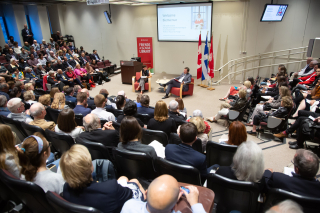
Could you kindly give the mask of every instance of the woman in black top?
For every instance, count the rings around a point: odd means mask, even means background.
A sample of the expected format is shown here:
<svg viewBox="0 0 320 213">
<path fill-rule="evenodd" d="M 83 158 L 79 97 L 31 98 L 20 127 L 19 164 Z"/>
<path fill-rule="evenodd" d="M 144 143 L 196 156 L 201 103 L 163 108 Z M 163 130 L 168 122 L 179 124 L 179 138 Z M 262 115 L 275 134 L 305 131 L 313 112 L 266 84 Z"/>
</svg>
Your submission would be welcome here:
<svg viewBox="0 0 320 213">
<path fill-rule="evenodd" d="M 168 117 L 168 108 L 165 102 L 161 100 L 156 103 L 154 113 L 154 118 L 150 119 L 147 125 L 147 128 L 153 130 L 158 130 L 162 131 L 166 133 L 168 137 L 169 140 L 170 136 L 170 133 L 177 133 L 177 129 L 175 121 L 171 118 Z"/>
<path fill-rule="evenodd" d="M 116 98 L 115 102 L 116 102 L 117 109 L 119 110 L 123 110 L 126 103 L 126 100 L 124 96 L 122 95 L 118 95 Z"/>
<path fill-rule="evenodd" d="M 142 67 L 142 71 L 140 73 L 140 77 L 141 75 L 140 79 L 138 79 L 139 85 L 136 90 L 139 90 L 141 87 L 141 94 L 142 94 L 145 88 L 145 83 L 149 82 L 148 81 L 148 77 L 150 77 L 150 73 L 149 70 L 148 70 L 146 65 L 143 65 Z M 141 78 L 143 76 L 147 76 L 147 78 Z"/>
<path fill-rule="evenodd" d="M 54 69 L 52 67 L 51 65 L 51 62 L 48 62 L 47 60 L 46 65 L 46 69 L 45 67 L 46 72 L 48 72 Z"/>
<path fill-rule="evenodd" d="M 158 158 L 154 148 L 151 146 L 146 145 L 141 143 L 140 141 L 142 136 L 142 130 L 138 122 L 135 117 L 129 116 L 125 116 L 127 117 L 124 117 L 121 123 L 120 130 L 120 141 L 122 141 L 118 144 L 118 148 L 132 151 L 145 153 L 147 155 L 154 159 Z"/>
<path fill-rule="evenodd" d="M 136 104 L 132 101 L 131 100 L 129 101 L 125 104 L 124 110 L 123 108 L 124 115 L 119 115 L 116 122 L 121 123 L 122 119 L 127 116 L 131 116 L 136 118 L 139 124 L 142 128 L 144 127 L 144 123 L 138 118 L 137 117 L 137 108 Z"/>
<path fill-rule="evenodd" d="M 19 62 L 18 66 L 19 65 L 18 69 L 20 70 L 18 71 L 25 71 L 25 67 L 28 67 L 28 64 L 23 60 L 25 59 L 21 58 L 20 57 Z"/>
</svg>

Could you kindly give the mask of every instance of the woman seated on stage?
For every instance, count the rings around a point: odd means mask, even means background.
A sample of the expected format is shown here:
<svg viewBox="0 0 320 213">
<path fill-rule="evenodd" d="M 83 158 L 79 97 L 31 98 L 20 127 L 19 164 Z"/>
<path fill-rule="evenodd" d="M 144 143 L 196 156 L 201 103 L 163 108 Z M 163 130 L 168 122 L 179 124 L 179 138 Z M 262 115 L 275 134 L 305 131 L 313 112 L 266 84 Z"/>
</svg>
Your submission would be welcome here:
<svg viewBox="0 0 320 213">
<path fill-rule="evenodd" d="M 268 121 L 268 117 L 271 116 L 278 118 L 284 118 L 287 116 L 291 109 L 293 105 L 293 102 L 291 98 L 291 97 L 286 96 L 288 97 L 283 97 L 281 101 L 281 105 L 278 110 L 272 113 L 266 112 L 261 112 L 254 117 L 253 120 L 253 128 L 251 131 L 247 131 L 247 133 L 252 135 L 256 135 L 257 130 L 257 126 L 261 123 L 259 122 L 266 122 Z"/>
<path fill-rule="evenodd" d="M 223 103 L 220 108 L 221 109 L 214 117 L 208 118 L 207 119 L 208 121 L 212 122 L 216 122 L 222 117 L 220 116 L 227 115 L 229 112 L 229 110 L 235 110 L 241 112 L 244 108 L 247 102 L 246 96 L 247 94 L 247 90 L 245 89 L 241 89 L 239 92 L 239 96 L 234 103 L 232 107 L 229 103 Z"/>
<path fill-rule="evenodd" d="M 142 66 L 142 71 L 140 73 L 141 75 L 139 76 L 141 76 L 139 80 L 138 78 L 139 85 L 136 89 L 137 92 L 140 88 L 141 90 L 141 94 L 142 94 L 145 88 L 145 83 L 149 82 L 148 81 L 148 78 L 152 77 L 151 76 L 151 74 L 147 68 L 147 66 L 145 65 Z M 147 76 L 147 78 L 142 78 L 142 76 Z"/>
<path fill-rule="evenodd" d="M 222 101 L 223 101 L 229 98 L 230 100 L 230 98 L 235 99 L 231 96 L 234 96 L 239 93 L 239 92 L 241 88 L 242 87 L 238 87 L 232 86 L 228 91 L 228 92 L 224 98 L 218 99 Z M 243 85 L 246 86 L 247 90 L 248 95 L 250 93 L 252 88 L 253 88 L 253 83 L 254 81 L 252 77 L 250 77 L 246 80 L 248 81 L 245 81 Z M 232 97 L 229 97 L 230 96 Z"/>
</svg>

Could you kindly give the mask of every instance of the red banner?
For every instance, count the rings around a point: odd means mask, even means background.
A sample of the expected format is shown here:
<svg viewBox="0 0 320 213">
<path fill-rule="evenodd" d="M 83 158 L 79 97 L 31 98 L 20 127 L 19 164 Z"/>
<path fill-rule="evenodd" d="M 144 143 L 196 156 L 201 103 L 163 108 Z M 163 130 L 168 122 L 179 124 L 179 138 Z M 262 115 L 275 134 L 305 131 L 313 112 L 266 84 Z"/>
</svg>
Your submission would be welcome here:
<svg viewBox="0 0 320 213">
<path fill-rule="evenodd" d="M 153 52 L 152 41 L 152 37 L 137 37 L 137 45 L 138 57 L 141 57 L 141 62 L 145 65 L 153 72 Z"/>
</svg>

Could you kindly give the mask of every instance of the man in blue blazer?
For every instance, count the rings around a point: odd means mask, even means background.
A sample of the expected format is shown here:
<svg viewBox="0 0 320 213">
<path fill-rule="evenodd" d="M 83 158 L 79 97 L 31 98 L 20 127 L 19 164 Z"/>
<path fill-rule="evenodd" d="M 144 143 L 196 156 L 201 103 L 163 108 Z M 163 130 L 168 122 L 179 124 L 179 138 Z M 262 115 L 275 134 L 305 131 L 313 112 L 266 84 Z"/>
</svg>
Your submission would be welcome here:
<svg viewBox="0 0 320 213">
<path fill-rule="evenodd" d="M 67 88 L 64 92 L 65 92 L 65 97 L 66 101 L 68 101 L 72 102 L 76 105 L 77 104 L 77 100 L 74 96 L 73 98 L 74 92 L 74 88 L 72 87 Z"/>
<path fill-rule="evenodd" d="M 197 127 L 192 123 L 187 123 L 182 125 L 181 124 L 179 136 L 182 142 L 182 143 L 178 145 L 176 144 L 168 144 L 165 149 L 165 158 L 170 161 L 180 164 L 185 165 L 189 165 L 194 167 L 200 171 L 202 181 L 204 181 L 205 180 L 208 173 L 207 168 L 206 160 L 206 156 L 203 154 L 197 151 L 192 148 L 192 144 L 196 141 L 197 137 Z"/>
<path fill-rule="evenodd" d="M 84 118 L 87 114 L 91 113 L 91 109 L 89 108 L 87 108 L 87 94 L 84 92 L 79 92 L 77 95 L 77 104 L 75 108 L 73 109 L 75 114 L 82 114 Z"/>
<path fill-rule="evenodd" d="M 189 73 L 189 68 L 187 67 L 185 67 L 184 72 L 178 77 L 172 79 L 167 83 L 163 86 L 167 85 L 166 94 L 162 99 L 168 98 L 168 94 L 170 93 L 172 87 L 176 87 L 180 88 L 181 84 L 183 84 L 183 91 L 187 91 L 189 90 L 189 86 L 188 83 L 191 83 L 191 79 L 192 75 L 190 74 Z"/>
<path fill-rule="evenodd" d="M 153 108 L 149 108 L 150 99 L 148 95 L 142 95 L 140 100 L 141 106 L 142 107 L 137 108 L 137 112 L 140 114 L 148 114 L 152 119 L 154 116 L 154 110 Z"/>
</svg>

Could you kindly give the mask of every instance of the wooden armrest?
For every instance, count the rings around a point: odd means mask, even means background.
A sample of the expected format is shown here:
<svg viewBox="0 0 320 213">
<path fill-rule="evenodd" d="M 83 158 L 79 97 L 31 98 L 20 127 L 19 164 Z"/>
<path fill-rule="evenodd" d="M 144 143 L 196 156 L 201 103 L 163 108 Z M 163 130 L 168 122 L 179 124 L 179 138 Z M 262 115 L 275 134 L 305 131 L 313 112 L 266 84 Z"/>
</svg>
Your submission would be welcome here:
<svg viewBox="0 0 320 213">
<path fill-rule="evenodd" d="M 136 80 L 135 81 L 136 77 L 137 76 L 132 76 L 132 92 L 135 92 L 134 84 Z"/>
</svg>

